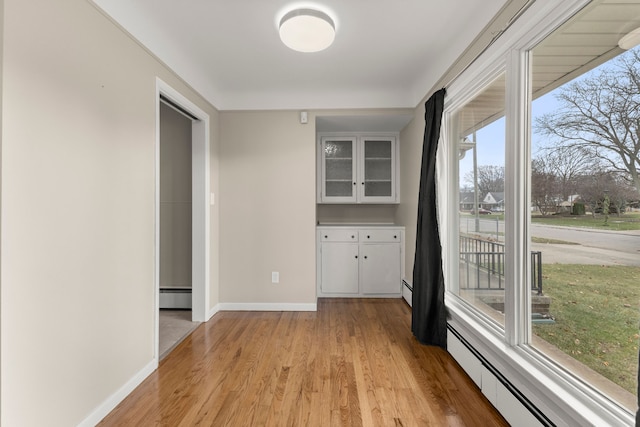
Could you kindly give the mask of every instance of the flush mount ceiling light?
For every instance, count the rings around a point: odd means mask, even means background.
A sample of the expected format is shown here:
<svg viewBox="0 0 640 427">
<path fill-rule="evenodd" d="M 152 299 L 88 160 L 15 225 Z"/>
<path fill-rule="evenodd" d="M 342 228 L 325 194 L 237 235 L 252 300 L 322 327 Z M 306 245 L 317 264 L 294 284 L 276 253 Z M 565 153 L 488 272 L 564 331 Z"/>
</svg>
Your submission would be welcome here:
<svg viewBox="0 0 640 427">
<path fill-rule="evenodd" d="M 630 49 L 640 44 L 640 28 L 636 28 L 621 38 L 618 43 L 619 47 L 625 50 Z"/>
<path fill-rule="evenodd" d="M 287 47 L 300 52 L 317 52 L 326 49 L 333 43 L 335 36 L 335 25 L 333 20 L 326 13 L 312 9 L 295 9 L 285 14 L 280 21 L 279 26 L 279 32 L 281 40 Z"/>
</svg>

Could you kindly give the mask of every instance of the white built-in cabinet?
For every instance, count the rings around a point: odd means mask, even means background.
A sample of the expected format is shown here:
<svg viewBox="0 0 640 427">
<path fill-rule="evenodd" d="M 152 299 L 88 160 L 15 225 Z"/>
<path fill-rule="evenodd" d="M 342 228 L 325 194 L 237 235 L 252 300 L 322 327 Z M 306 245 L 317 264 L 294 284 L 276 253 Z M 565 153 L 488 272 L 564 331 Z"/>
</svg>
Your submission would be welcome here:
<svg viewBox="0 0 640 427">
<path fill-rule="evenodd" d="M 403 272 L 403 254 L 404 228 L 396 226 L 321 226 L 317 228 L 317 239 L 318 245 L 317 268 L 318 296 L 323 297 L 400 297 Z"/>
<path fill-rule="evenodd" d="M 318 147 L 318 203 L 375 203 L 379 204 L 388 203 L 399 203 L 399 154 L 398 135 L 382 134 L 319 134 Z"/>
</svg>

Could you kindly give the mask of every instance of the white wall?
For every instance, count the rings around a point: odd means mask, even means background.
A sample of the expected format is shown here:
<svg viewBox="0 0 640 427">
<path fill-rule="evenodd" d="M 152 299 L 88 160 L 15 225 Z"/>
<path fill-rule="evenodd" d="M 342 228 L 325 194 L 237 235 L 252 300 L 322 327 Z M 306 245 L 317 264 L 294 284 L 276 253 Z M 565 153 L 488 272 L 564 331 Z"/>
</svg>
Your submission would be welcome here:
<svg viewBox="0 0 640 427">
<path fill-rule="evenodd" d="M 424 116 L 424 103 L 415 109 L 415 117 L 400 134 L 402 144 L 400 154 L 401 192 L 402 196 L 400 204 L 396 213 L 395 222 L 405 227 L 405 279 L 410 283 L 412 282 L 413 268 L 414 264 L 418 201 L 424 129 L 425 125 Z"/>
<path fill-rule="evenodd" d="M 85 0 L 54 2 L 46 0 L 5 0 L 4 5 L 2 122 L 1 253 L 1 424 L 8 426 L 75 426 L 101 409 L 120 388 L 153 366 L 155 309 L 154 288 L 154 209 L 155 183 L 156 75 L 163 79 L 207 112 L 212 117 L 212 191 L 217 192 L 217 112 Z M 218 214 L 215 206 L 212 212 L 212 260 L 218 257 Z M 218 281 L 214 263 L 211 284 L 212 306 L 217 303 Z"/>
<path fill-rule="evenodd" d="M 220 130 L 221 194 L 219 201 L 221 212 L 221 236 L 220 271 L 221 277 L 220 300 L 225 308 L 300 308 L 316 302 L 315 289 L 315 225 L 316 221 L 315 200 L 315 119 L 310 112 L 308 124 L 300 124 L 298 111 L 262 111 L 258 112 L 220 112 Z M 271 271 L 280 272 L 280 284 L 271 284 Z"/>
</svg>

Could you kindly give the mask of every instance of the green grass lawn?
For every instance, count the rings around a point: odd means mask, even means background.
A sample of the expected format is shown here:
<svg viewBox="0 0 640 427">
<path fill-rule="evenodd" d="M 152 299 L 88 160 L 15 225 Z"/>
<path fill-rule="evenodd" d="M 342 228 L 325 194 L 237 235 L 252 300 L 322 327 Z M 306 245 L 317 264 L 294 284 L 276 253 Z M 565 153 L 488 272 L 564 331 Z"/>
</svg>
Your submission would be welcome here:
<svg viewBox="0 0 640 427">
<path fill-rule="evenodd" d="M 561 240 L 548 238 L 542 238 L 533 236 L 531 237 L 531 241 L 532 243 L 553 244 L 557 244 L 574 245 L 578 245 L 578 243 Z"/>
<path fill-rule="evenodd" d="M 557 323 L 549 325 L 543 324 L 534 325 L 533 332 L 537 335 L 635 395 L 637 390 L 638 350 L 640 318 L 640 267 L 618 266 L 545 264 L 543 268 L 544 292 L 553 299 L 549 310 Z"/>
<path fill-rule="evenodd" d="M 536 215 L 532 215 L 531 219 L 533 223 L 537 223 L 549 225 L 592 228 L 614 230 L 640 230 L 640 213 L 635 212 L 631 213 L 625 213 L 618 216 L 614 215 L 610 215 L 606 225 L 604 215 L 598 215 L 594 217 L 589 214 L 580 216 L 570 215 L 566 216 L 558 215 L 550 215 L 546 216 Z"/>
</svg>

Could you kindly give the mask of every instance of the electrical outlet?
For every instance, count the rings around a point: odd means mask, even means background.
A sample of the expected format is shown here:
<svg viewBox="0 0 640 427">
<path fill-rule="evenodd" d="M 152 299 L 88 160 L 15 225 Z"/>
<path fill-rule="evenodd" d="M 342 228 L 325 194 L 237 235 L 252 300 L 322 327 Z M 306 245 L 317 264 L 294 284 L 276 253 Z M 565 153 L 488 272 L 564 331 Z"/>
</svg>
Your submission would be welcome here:
<svg viewBox="0 0 640 427">
<path fill-rule="evenodd" d="M 271 275 L 272 273 L 271 279 L 272 283 L 279 283 L 279 272 L 272 272 Z"/>
</svg>

